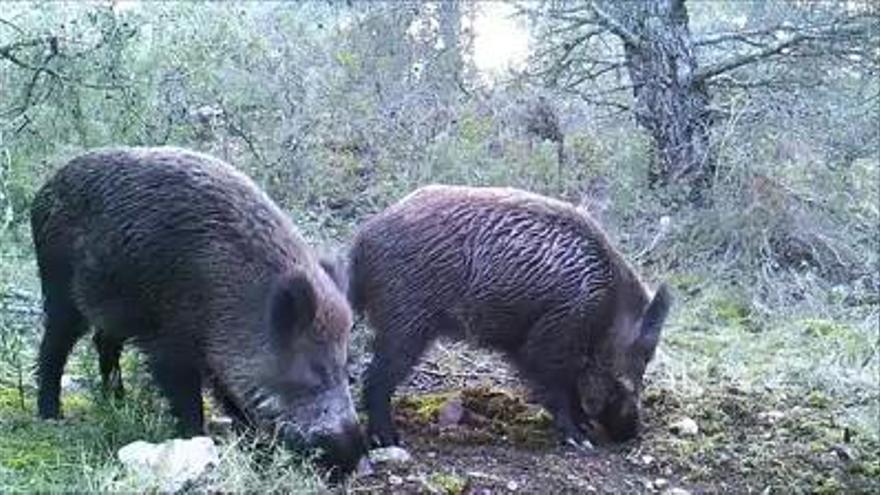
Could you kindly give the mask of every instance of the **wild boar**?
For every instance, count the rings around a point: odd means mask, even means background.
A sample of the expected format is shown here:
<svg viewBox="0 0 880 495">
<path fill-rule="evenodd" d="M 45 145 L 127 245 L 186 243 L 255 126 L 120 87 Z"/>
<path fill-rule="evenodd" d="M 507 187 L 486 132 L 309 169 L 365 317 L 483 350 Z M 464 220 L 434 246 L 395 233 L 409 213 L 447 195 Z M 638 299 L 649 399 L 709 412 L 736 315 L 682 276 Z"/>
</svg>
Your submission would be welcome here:
<svg viewBox="0 0 880 495">
<path fill-rule="evenodd" d="M 94 327 L 104 385 L 121 392 L 118 358 L 124 342 L 131 341 L 145 353 L 155 382 L 167 398 L 183 436 L 203 433 L 202 386 L 210 384 L 216 398 L 238 424 L 271 429 L 293 447 L 321 447 L 325 463 L 343 473 L 354 468 L 366 447 L 353 406 L 345 368 L 348 338 L 353 318 L 344 293 L 321 268 L 317 257 L 282 211 L 251 180 L 226 163 L 202 154 L 175 148 L 138 148 L 93 151 L 70 161 L 38 191 L 31 208 L 32 229 L 44 301 L 45 327 L 37 363 L 39 415 L 44 418 L 59 417 L 60 378 L 67 358 L 77 340 Z"/>
<path fill-rule="evenodd" d="M 620 441 L 636 436 L 640 423 L 640 393 L 645 366 L 652 358 L 672 299 L 665 284 L 652 295 L 607 239 L 602 230 L 587 214 L 566 203 L 515 189 L 429 186 L 416 191 L 364 223 L 356 233 L 349 255 L 350 299 L 355 310 L 364 313 L 375 332 L 373 356 L 366 375 L 363 400 L 369 416 L 368 435 L 376 446 L 400 442 L 391 418 L 390 396 L 432 342 L 440 336 L 467 341 L 502 352 L 531 384 L 536 395 L 551 414 L 565 442 L 589 446 L 590 425 L 598 422 L 610 437 Z"/>
</svg>

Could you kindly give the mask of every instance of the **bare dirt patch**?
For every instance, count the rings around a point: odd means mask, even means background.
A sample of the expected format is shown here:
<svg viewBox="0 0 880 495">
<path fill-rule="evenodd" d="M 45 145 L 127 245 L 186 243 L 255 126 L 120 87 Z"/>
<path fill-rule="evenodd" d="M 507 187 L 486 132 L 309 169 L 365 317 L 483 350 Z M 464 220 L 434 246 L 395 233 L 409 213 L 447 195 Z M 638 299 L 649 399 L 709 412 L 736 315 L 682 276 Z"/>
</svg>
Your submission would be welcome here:
<svg viewBox="0 0 880 495">
<path fill-rule="evenodd" d="M 349 488 L 353 493 L 438 493 L 463 494 L 514 493 L 640 493 L 793 493 L 880 493 L 880 463 L 876 441 L 859 436 L 836 421 L 835 406 L 820 394 L 794 394 L 778 390 L 744 390 L 728 384 L 710 385 L 698 395 L 687 396 L 649 383 L 644 396 L 646 430 L 639 440 L 620 445 L 600 445 L 591 453 L 559 445 L 549 417 L 540 407 L 528 400 L 528 393 L 504 365 L 487 357 L 464 356 L 477 371 L 472 377 L 464 373 L 451 374 L 451 385 L 440 378 L 450 354 L 446 348 L 433 354 L 398 394 L 394 417 L 406 448 L 414 458 L 408 465 L 378 466 L 372 474 L 356 478 Z M 697 432 L 676 431 L 671 426 L 683 418 L 691 419 L 697 426 Z M 499 370 L 494 375 L 483 370 Z"/>
</svg>

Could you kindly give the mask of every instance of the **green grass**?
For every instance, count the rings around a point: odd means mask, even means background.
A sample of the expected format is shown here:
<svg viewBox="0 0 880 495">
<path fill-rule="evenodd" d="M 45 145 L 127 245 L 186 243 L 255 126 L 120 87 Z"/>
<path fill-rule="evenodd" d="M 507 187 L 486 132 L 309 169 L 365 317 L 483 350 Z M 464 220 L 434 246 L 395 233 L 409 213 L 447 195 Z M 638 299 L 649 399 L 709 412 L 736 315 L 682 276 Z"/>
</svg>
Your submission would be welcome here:
<svg viewBox="0 0 880 495">
<path fill-rule="evenodd" d="M 158 480 L 145 480 L 132 475 L 116 460 L 116 451 L 127 443 L 137 440 L 160 442 L 175 436 L 170 419 L 163 411 L 161 402 L 153 393 L 132 391 L 123 401 L 94 400 L 90 392 L 63 393 L 64 420 L 42 421 L 34 417 L 32 399 L 27 399 L 25 411 L 21 409 L 17 390 L 1 389 L 0 394 L 0 493 L 21 492 L 159 492 Z M 220 445 L 220 463 L 196 482 L 190 489 L 201 492 L 281 491 L 312 492 L 321 490 L 325 485 L 324 480 L 305 460 L 282 448 L 261 443 L 259 447 L 250 441 L 232 436 L 216 438 Z"/>
<path fill-rule="evenodd" d="M 826 395 L 828 406 L 839 413 L 838 419 L 877 441 L 876 416 L 880 386 L 877 382 L 880 360 L 876 349 L 878 308 L 872 306 L 844 309 L 816 305 L 812 302 L 777 310 L 769 315 L 761 315 L 733 291 L 727 291 L 722 287 L 710 285 L 701 293 L 679 301 L 667 328 L 652 377 L 657 382 L 685 393 L 697 393 L 708 384 L 725 383 L 748 390 L 772 390 L 795 395 Z"/>
<path fill-rule="evenodd" d="M 657 457 L 667 460 L 682 479 L 719 490 L 763 490 L 766 486 L 784 492 L 832 493 L 872 491 L 880 487 L 880 462 L 875 454 L 880 448 L 877 420 L 880 409 L 880 385 L 877 380 L 880 363 L 876 350 L 878 307 L 870 306 L 844 308 L 821 304 L 821 288 L 808 288 L 802 303 L 762 313 L 737 291 L 709 282 L 698 291 L 678 301 L 655 361 L 649 369 L 646 409 L 653 422 L 650 442 Z M 685 415 L 696 420 L 701 430 L 697 437 L 685 438 L 667 434 L 667 420 Z M 676 277 L 687 280 L 689 286 L 701 285 L 690 277 Z"/>
<path fill-rule="evenodd" d="M 55 421 L 40 421 L 35 418 L 32 397 L 27 398 L 24 410 L 20 407 L 17 390 L 3 389 L 0 393 L 0 462 L 0 492 L 21 491 L 25 492 L 71 490 L 78 491 L 91 491 L 100 488 L 101 473 L 113 467 L 115 451 L 127 443 L 138 439 L 159 440 L 173 436 L 170 424 L 164 415 L 145 410 L 147 401 L 140 399 L 114 404 L 104 401 L 94 402 L 86 392 L 63 394 L 62 405 L 66 419 Z"/>
</svg>

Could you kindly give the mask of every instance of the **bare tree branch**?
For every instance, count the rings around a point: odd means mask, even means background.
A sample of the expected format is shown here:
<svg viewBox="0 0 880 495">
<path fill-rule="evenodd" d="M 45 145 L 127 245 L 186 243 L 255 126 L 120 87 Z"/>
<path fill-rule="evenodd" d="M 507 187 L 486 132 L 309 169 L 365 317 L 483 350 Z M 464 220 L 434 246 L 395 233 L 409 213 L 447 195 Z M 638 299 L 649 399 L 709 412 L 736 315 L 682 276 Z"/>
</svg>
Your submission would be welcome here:
<svg viewBox="0 0 880 495">
<path fill-rule="evenodd" d="M 12 28 L 14 30 L 20 34 L 25 34 L 25 31 L 21 28 L 15 24 L 10 21 L 3 18 L 0 18 L 0 24 L 2 24 Z"/>
<path fill-rule="evenodd" d="M 694 41 L 694 46 L 710 46 L 728 42 L 739 42 L 749 44 L 755 46 L 763 46 L 767 42 L 760 41 L 756 38 L 767 37 L 783 33 L 791 33 L 797 31 L 794 27 L 779 25 L 760 29 L 729 32 L 716 33 L 699 38 Z"/>
<path fill-rule="evenodd" d="M 623 43 L 635 46 L 640 45 L 641 41 L 640 37 L 635 34 L 625 26 L 612 16 L 607 13 L 603 10 L 594 2 L 590 2 L 589 7 L 597 18 L 598 21 L 610 31 L 622 39 Z"/>
<path fill-rule="evenodd" d="M 814 41 L 845 38 L 864 34 L 868 31 L 866 26 L 857 24 L 843 28 L 836 26 L 810 32 L 801 31 L 794 34 L 789 38 L 766 46 L 763 49 L 706 67 L 698 71 L 694 77 L 695 81 L 705 81 L 726 72 L 781 54 L 788 49 L 793 49 Z M 820 53 L 827 54 L 834 50 L 826 49 Z"/>
<path fill-rule="evenodd" d="M 33 73 L 24 91 L 24 101 L 14 109 L 5 111 L 4 115 L 19 115 L 25 112 L 33 102 L 33 95 L 42 74 L 48 75 L 52 80 L 63 83 L 67 83 L 90 89 L 101 90 L 122 90 L 128 86 L 121 84 L 103 84 L 86 82 L 69 76 L 51 67 L 50 62 L 57 57 L 61 57 L 61 53 L 58 49 L 58 38 L 54 36 L 46 36 L 14 42 L 0 47 L 0 60 L 6 60 L 14 65 Z M 16 53 L 22 49 L 38 47 L 42 45 L 47 47 L 49 52 L 38 66 L 25 60 Z M 100 44 L 92 48 L 93 50 L 101 46 L 103 39 Z"/>
</svg>

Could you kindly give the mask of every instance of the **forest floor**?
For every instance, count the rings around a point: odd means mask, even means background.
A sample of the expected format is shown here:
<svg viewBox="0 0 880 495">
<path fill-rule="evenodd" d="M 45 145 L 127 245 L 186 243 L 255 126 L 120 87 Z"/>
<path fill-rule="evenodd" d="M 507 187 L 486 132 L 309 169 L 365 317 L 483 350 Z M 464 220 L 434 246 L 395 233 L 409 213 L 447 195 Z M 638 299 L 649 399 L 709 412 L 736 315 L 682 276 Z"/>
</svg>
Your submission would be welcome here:
<svg viewBox="0 0 880 495">
<path fill-rule="evenodd" d="M 349 493 L 505 494 L 510 493 L 734 493 L 880 493 L 880 462 L 876 438 L 857 433 L 838 421 L 838 409 L 823 393 L 793 394 L 780 390 L 744 390 L 721 383 L 689 397 L 650 380 L 644 396 L 645 430 L 640 439 L 620 445 L 600 444 L 590 453 L 559 445 L 548 416 L 540 407 L 528 401 L 528 394 L 510 369 L 490 355 L 440 346 L 433 352 L 396 397 L 395 418 L 411 461 L 401 465 L 374 465 L 372 473 L 358 475 L 345 487 Z M 0 400 L 0 491 L 35 491 L 51 490 L 122 491 L 133 488 L 113 455 L 119 447 L 139 438 L 157 442 L 172 436 L 169 420 L 158 412 L 162 402 L 134 390 L 121 406 L 108 407 L 83 388 L 63 394 L 67 420 L 45 423 L 34 418 L 32 399 L 22 408 L 15 390 L 5 389 Z M 301 492 L 323 491 L 321 481 L 286 458 L 255 469 L 247 456 L 224 454 L 217 474 L 191 487 L 194 492 L 234 491 L 265 486 L 271 478 L 273 488 Z M 445 360 L 469 360 L 470 372 L 448 373 Z M 688 434 L 671 427 L 686 416 L 695 422 L 699 431 Z M 236 452 L 234 438 L 216 437 L 225 453 Z"/>
<path fill-rule="evenodd" d="M 728 289 L 708 287 L 688 293 L 685 275 L 669 276 L 682 295 L 647 374 L 643 396 L 645 430 L 638 440 L 619 445 L 600 444 L 589 454 L 559 445 L 547 414 L 534 404 L 514 372 L 499 357 L 458 344 L 439 342 L 396 395 L 396 422 L 412 461 L 402 465 L 375 465 L 372 473 L 355 476 L 345 488 L 352 493 L 434 493 L 457 494 L 558 493 L 809 493 L 880 493 L 880 446 L 878 430 L 880 395 L 876 303 L 850 307 L 825 302 L 811 313 L 778 309 L 764 317 Z M 121 404 L 108 404 L 98 398 L 96 356 L 85 338 L 70 360 L 62 399 L 66 420 L 47 422 L 34 418 L 34 386 L 30 373 L 40 329 L 36 277 L 26 247 L 9 263 L 0 263 L 0 278 L 17 291 L 0 308 L 0 492 L 144 492 L 150 489 L 128 478 L 116 458 L 117 449 L 135 440 L 162 441 L 174 435 L 164 404 L 136 359 L 137 351 L 126 351 L 122 366 L 128 392 Z M 199 492 L 324 492 L 327 485 L 300 459 L 285 451 L 257 452 L 234 437 L 216 435 L 221 451 L 220 465 L 189 489 Z M 360 375 L 367 359 L 370 331 L 359 325 L 352 336 L 353 374 Z M 697 431 L 674 431 L 683 419 L 693 420 Z"/>
<path fill-rule="evenodd" d="M 839 424 L 827 399 L 820 393 L 793 396 L 777 390 L 748 391 L 725 385 L 705 389 L 698 397 L 682 397 L 675 392 L 650 383 L 645 392 L 645 430 L 640 439 L 621 445 L 600 444 L 590 453 L 559 444 L 547 414 L 526 399 L 529 394 L 503 362 L 497 358 L 476 353 L 464 358 L 474 369 L 469 373 L 444 372 L 443 360 L 460 360 L 469 353 L 459 348 L 451 351 L 440 345 L 400 392 L 394 409 L 404 448 L 413 456 L 410 464 L 377 466 L 372 474 L 358 477 L 350 488 L 353 493 L 447 493 L 451 494 L 528 493 L 786 493 L 880 493 L 880 461 L 875 440 L 858 438 L 850 429 Z M 698 431 L 683 431 L 675 426 L 684 418 L 693 419 Z"/>
</svg>

